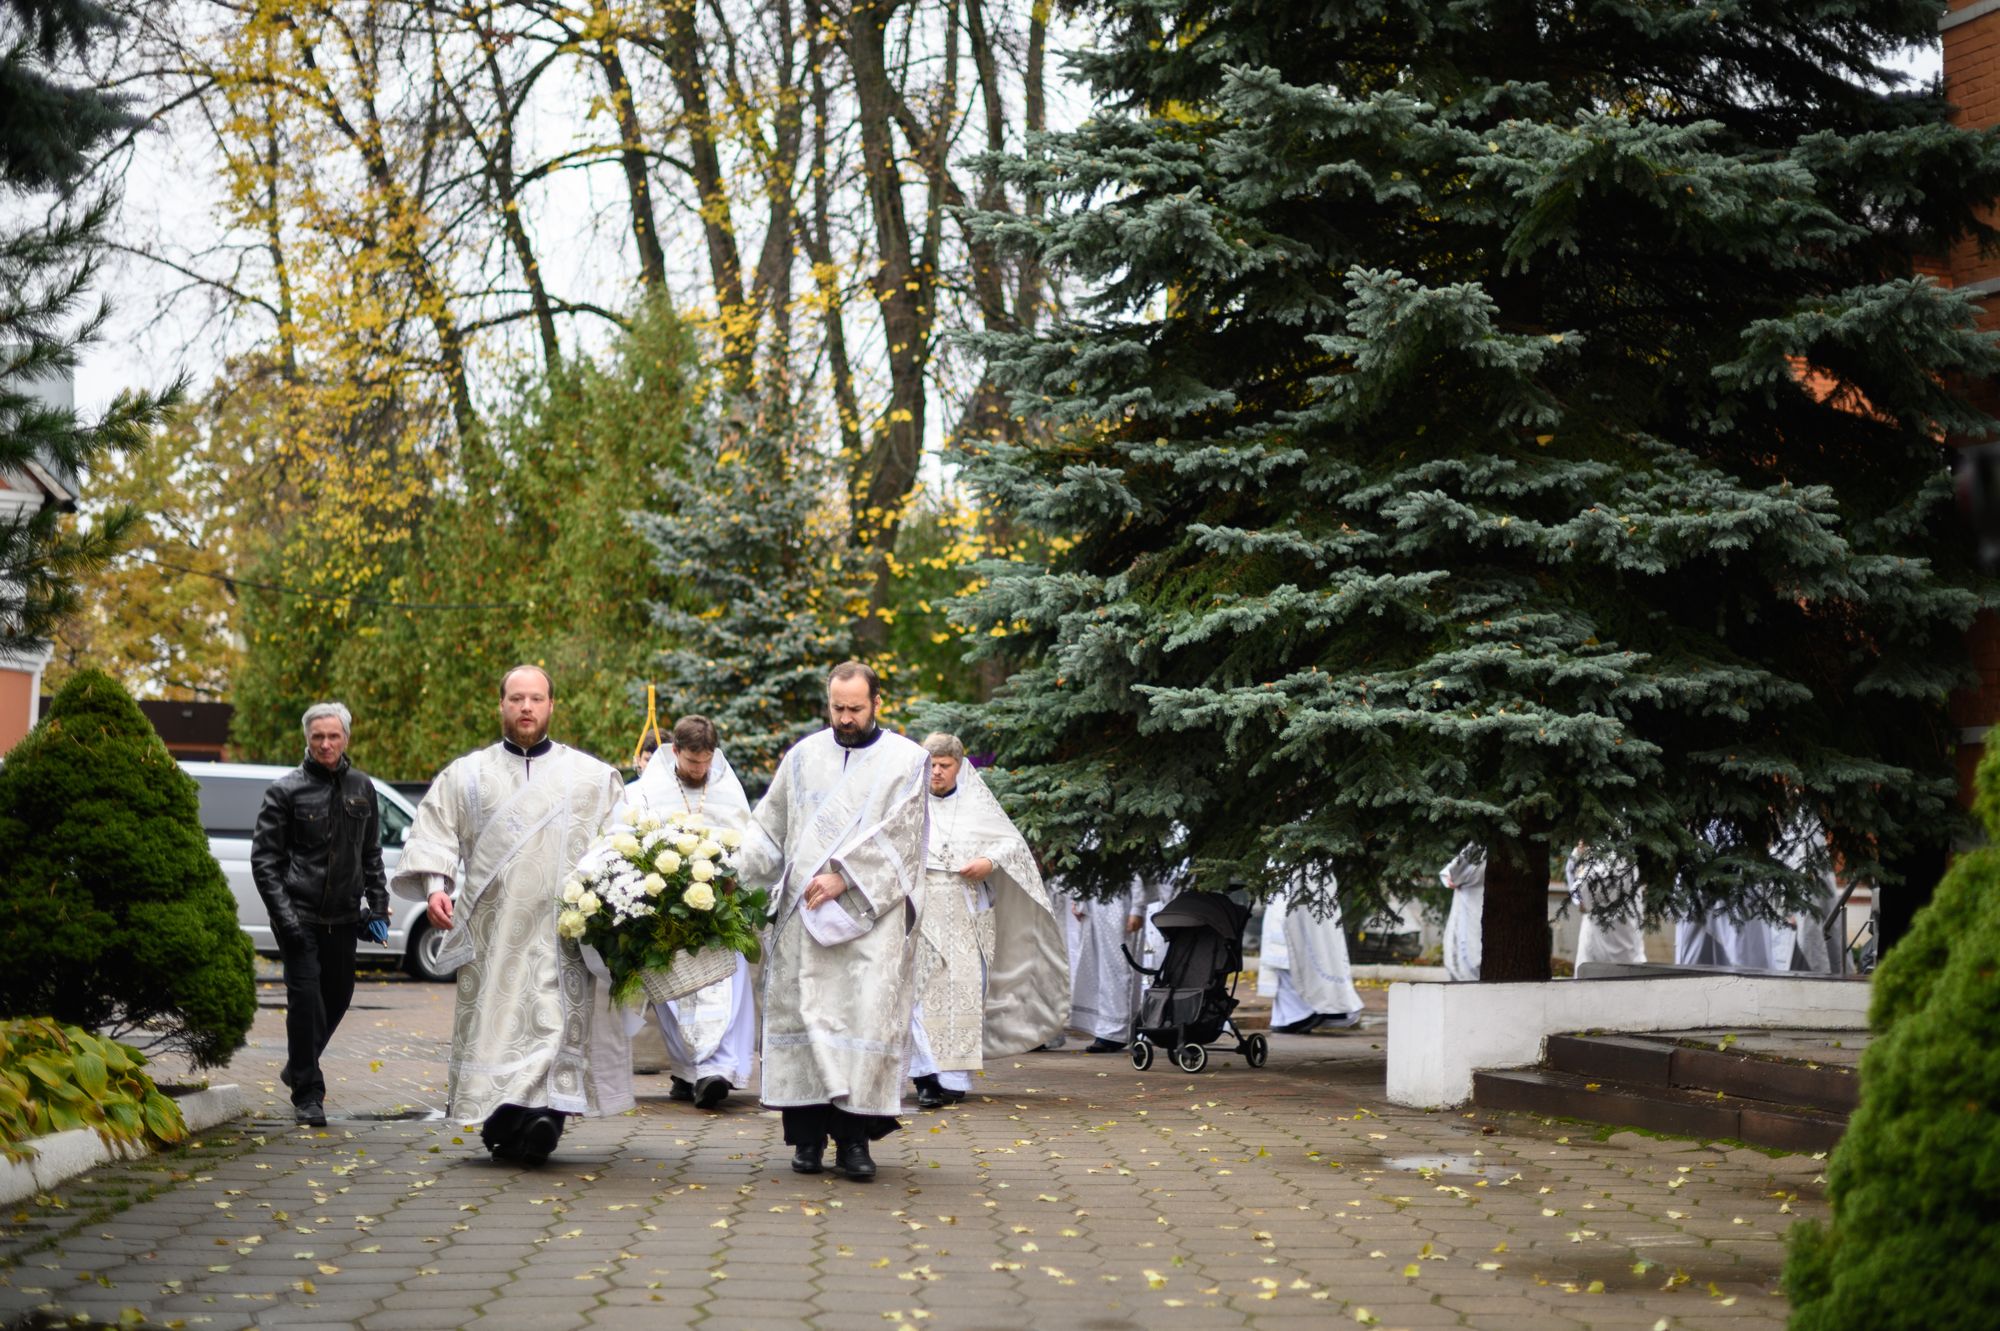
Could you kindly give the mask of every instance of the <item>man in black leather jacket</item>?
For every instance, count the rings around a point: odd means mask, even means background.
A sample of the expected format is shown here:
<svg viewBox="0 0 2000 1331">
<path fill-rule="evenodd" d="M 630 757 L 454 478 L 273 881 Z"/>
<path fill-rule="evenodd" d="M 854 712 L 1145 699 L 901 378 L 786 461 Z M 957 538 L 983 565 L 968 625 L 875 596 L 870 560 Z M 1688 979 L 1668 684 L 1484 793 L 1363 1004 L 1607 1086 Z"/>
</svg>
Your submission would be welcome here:
<svg viewBox="0 0 2000 1331">
<path fill-rule="evenodd" d="M 299 768 L 274 782 L 265 794 L 252 841 L 252 872 L 281 951 L 287 992 L 288 1062 L 280 1078 L 291 1088 L 296 1122 L 324 1127 L 325 1081 L 318 1062 L 351 1001 L 355 978 L 355 956 L 359 936 L 386 943 L 388 902 L 381 850 L 378 801 L 372 781 L 345 758 L 352 718 L 344 704 L 317 703 L 303 714 L 308 756 Z"/>
</svg>

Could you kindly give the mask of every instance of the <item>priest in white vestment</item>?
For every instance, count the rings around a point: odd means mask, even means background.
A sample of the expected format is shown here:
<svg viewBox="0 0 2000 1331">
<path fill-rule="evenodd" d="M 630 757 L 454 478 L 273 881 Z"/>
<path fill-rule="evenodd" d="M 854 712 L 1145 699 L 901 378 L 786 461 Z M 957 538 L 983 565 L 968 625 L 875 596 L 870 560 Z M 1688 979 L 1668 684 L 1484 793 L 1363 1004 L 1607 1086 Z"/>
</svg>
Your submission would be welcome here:
<svg viewBox="0 0 2000 1331">
<path fill-rule="evenodd" d="M 921 907 L 909 1069 L 921 1108 L 938 1108 L 961 1101 L 985 1059 L 1027 1052 L 1062 1035 L 1069 1004 L 1069 963 L 1063 927 L 1027 844 L 976 770 L 965 762 L 964 745 L 953 735 L 934 733 L 922 743 L 929 756 L 929 835 Z"/>
<path fill-rule="evenodd" d="M 1068 897 L 1072 996 L 1067 1026 L 1093 1037 L 1083 1052 L 1096 1054 L 1116 1052 L 1128 1048 L 1143 991 L 1143 977 L 1126 960 L 1123 949 L 1129 945 L 1133 956 L 1143 960 L 1142 933 L 1149 905 L 1157 904 L 1161 896 L 1136 876 L 1124 890 L 1104 899 Z"/>
<path fill-rule="evenodd" d="M 668 1057 L 669 1098 L 712 1110 L 720 1107 L 736 1087 L 747 1085 L 753 1070 L 756 1038 L 755 1006 L 748 961 L 739 955 L 732 975 L 680 999 L 653 1006 Z M 681 718 L 672 729 L 670 744 L 627 791 L 626 799 L 663 819 L 675 814 L 697 816 L 714 828 L 746 832 L 751 814 L 743 787 L 720 748 L 716 727 L 706 717 L 692 715 Z"/>
<path fill-rule="evenodd" d="M 763 964 L 763 1105 L 781 1110 L 796 1173 L 819 1174 L 829 1137 L 836 1146 L 835 1168 L 851 1180 L 866 1181 L 876 1174 L 868 1143 L 896 1130 L 910 1022 L 917 911 L 925 854 L 928 755 L 915 742 L 878 726 L 879 680 L 863 663 L 846 662 L 832 670 L 828 686 L 829 728 L 802 739 L 787 752 L 754 814 L 737 862 L 743 885 L 771 890 L 771 920 Z"/>
<path fill-rule="evenodd" d="M 555 705 L 550 680 L 537 666 L 510 669 L 501 683 L 502 742 L 454 760 L 425 793 L 391 883 L 392 894 L 428 902 L 431 926 L 448 930 L 438 962 L 458 967 L 447 1112 L 457 1124 L 481 1124 L 482 1140 L 495 1157 L 539 1165 L 555 1147 L 566 1115 L 619 1113 L 633 1106 L 630 1042 L 623 1016 L 608 1008 L 609 979 L 576 942 L 557 937 L 556 920 L 560 886 L 625 793 L 616 769 L 546 737 Z M 450 895 L 454 871 L 464 864 L 464 886 L 455 903 Z"/>
<path fill-rule="evenodd" d="M 1676 926 L 1676 963 L 1682 965 L 1723 967 L 1755 970 L 1789 970 L 1792 941 L 1790 926 L 1744 914 L 1740 917 L 1734 909 L 1718 904 L 1715 908 L 1679 919 Z M 1724 834 L 1718 825 L 1702 834 L 1715 844 Z"/>
<path fill-rule="evenodd" d="M 1627 857 L 1578 843 L 1565 861 L 1565 880 L 1580 914 L 1579 939 L 1575 961 L 1578 966 L 1593 962 L 1636 964 L 1646 963 L 1638 869 Z"/>
<path fill-rule="evenodd" d="M 1449 979 L 1458 982 L 1476 982 L 1480 976 L 1486 862 L 1484 847 L 1469 842 L 1440 872 L 1440 879 L 1453 893 L 1443 932 L 1443 961 Z"/>
<path fill-rule="evenodd" d="M 1280 889 L 1267 898 L 1263 909 L 1257 993 L 1272 999 L 1271 1030 L 1301 1035 L 1321 1027 L 1350 1028 L 1359 1025 L 1363 1005 L 1354 985 L 1340 909 L 1333 897 L 1338 885 L 1330 879 L 1322 915 L 1294 889 Z"/>
</svg>

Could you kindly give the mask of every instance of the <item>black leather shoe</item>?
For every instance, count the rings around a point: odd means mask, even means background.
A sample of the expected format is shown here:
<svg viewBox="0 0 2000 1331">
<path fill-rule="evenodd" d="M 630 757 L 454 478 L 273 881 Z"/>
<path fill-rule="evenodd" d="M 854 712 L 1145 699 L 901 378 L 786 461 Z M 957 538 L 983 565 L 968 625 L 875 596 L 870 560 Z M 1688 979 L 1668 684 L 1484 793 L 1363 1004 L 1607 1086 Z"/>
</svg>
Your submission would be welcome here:
<svg viewBox="0 0 2000 1331">
<path fill-rule="evenodd" d="M 876 1174 L 876 1167 L 870 1155 L 866 1141 L 858 1140 L 836 1144 L 835 1169 L 852 1181 L 861 1182 L 872 1181 Z"/>
<path fill-rule="evenodd" d="M 511 1160 L 514 1156 L 522 1111 L 518 1106 L 504 1105 L 494 1111 L 480 1127 L 481 1142 L 496 1160 Z"/>
<path fill-rule="evenodd" d="M 966 1092 L 940 1087 L 938 1094 L 940 1102 L 939 1107 L 949 1107 L 961 1103 L 966 1097 Z"/>
<path fill-rule="evenodd" d="M 542 1165 L 553 1152 L 560 1139 L 562 1128 L 559 1116 L 548 1112 L 538 1113 L 523 1127 L 516 1140 L 514 1150 L 521 1162 L 533 1168 Z"/>
<path fill-rule="evenodd" d="M 668 1096 L 670 1100 L 682 1102 L 692 1102 L 695 1098 L 695 1089 L 693 1085 L 681 1078 L 674 1076 L 670 1078 L 670 1085 Z"/>
<path fill-rule="evenodd" d="M 1084 1052 L 1094 1054 L 1121 1052 L 1127 1048 L 1127 1043 L 1115 1041 L 1099 1037 L 1085 1048 Z"/>
<path fill-rule="evenodd" d="M 709 1110 L 718 1108 L 728 1097 L 734 1085 L 720 1075 L 700 1078 L 693 1087 L 692 1096 L 693 1102 L 698 1108 Z"/>
<path fill-rule="evenodd" d="M 823 1142 L 816 1146 L 801 1145 L 796 1147 L 791 1164 L 792 1170 L 797 1173 L 811 1175 L 823 1173 L 823 1158 L 825 1147 Z"/>
<path fill-rule="evenodd" d="M 295 1105 L 295 1124 L 302 1126 L 324 1127 L 328 1123 L 322 1102 L 315 1100 Z"/>
<path fill-rule="evenodd" d="M 920 1110 L 933 1110 L 941 1107 L 947 1103 L 944 1090 L 933 1081 L 919 1081 L 915 1100 Z"/>
</svg>

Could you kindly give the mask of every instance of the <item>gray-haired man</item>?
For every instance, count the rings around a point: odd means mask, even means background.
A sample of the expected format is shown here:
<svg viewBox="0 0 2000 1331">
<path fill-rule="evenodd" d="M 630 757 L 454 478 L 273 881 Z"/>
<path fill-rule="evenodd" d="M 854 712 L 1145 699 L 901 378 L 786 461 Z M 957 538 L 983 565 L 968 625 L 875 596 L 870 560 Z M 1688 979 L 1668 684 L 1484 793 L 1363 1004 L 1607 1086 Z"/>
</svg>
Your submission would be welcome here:
<svg viewBox="0 0 2000 1331">
<path fill-rule="evenodd" d="M 388 901 L 380 843 L 378 802 L 372 781 L 346 760 L 352 718 L 346 706 L 330 701 L 309 707 L 302 719 L 308 753 L 300 767 L 271 784 L 265 795 L 252 841 L 252 873 L 281 950 L 287 993 L 288 1061 L 280 1078 L 290 1087 L 297 1123 L 324 1126 L 325 1082 L 318 1062 L 353 997 L 357 940 L 363 931 L 377 942 L 386 942 Z"/>
</svg>

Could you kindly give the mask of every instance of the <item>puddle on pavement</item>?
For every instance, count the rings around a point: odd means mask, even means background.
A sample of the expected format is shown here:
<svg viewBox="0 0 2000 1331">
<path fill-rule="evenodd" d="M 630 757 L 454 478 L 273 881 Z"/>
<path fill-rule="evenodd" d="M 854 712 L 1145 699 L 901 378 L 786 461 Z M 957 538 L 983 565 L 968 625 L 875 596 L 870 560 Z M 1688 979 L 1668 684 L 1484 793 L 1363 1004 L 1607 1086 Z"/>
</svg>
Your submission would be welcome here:
<svg viewBox="0 0 2000 1331">
<path fill-rule="evenodd" d="M 442 1121 L 446 1118 L 444 1110 L 413 1108 L 393 1111 L 336 1115 L 329 1115 L 330 1119 L 361 1122 L 429 1122 Z"/>
<path fill-rule="evenodd" d="M 1382 1167 L 1427 1175 L 1465 1175 L 1497 1180 L 1509 1177 L 1516 1171 L 1491 1162 L 1484 1158 L 1462 1155 L 1445 1154 L 1383 1157 Z"/>
</svg>

